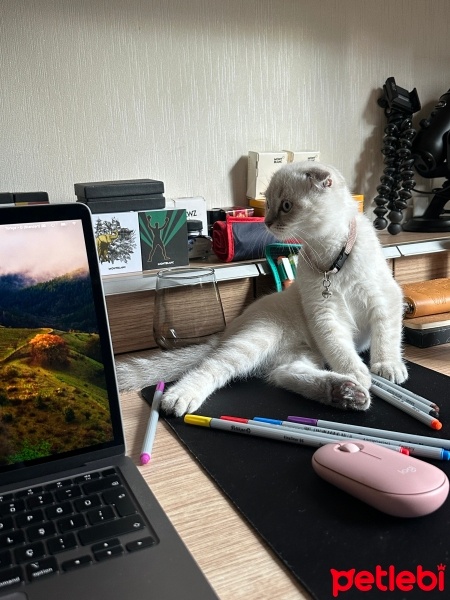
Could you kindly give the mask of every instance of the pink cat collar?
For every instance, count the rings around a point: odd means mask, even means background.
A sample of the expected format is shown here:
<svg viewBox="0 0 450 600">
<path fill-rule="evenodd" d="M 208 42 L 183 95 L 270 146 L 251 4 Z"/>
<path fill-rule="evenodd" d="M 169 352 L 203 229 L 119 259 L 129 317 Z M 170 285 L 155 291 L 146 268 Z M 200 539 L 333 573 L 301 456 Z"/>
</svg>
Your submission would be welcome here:
<svg viewBox="0 0 450 600">
<path fill-rule="evenodd" d="M 336 273 L 340 270 L 347 259 L 353 247 L 356 240 L 356 220 L 357 219 L 353 218 L 350 224 L 349 236 L 346 244 L 333 264 L 326 272 L 328 274 L 332 274 Z"/>
<path fill-rule="evenodd" d="M 328 275 L 337 273 L 341 269 L 348 257 L 353 247 L 356 240 L 356 218 L 354 217 L 351 222 L 350 225 L 349 237 L 345 246 L 341 251 L 339 255 L 328 271 L 323 271 L 323 280 L 322 284 L 324 288 L 322 295 L 324 299 L 328 299 L 333 294 L 330 290 L 331 282 Z"/>
</svg>

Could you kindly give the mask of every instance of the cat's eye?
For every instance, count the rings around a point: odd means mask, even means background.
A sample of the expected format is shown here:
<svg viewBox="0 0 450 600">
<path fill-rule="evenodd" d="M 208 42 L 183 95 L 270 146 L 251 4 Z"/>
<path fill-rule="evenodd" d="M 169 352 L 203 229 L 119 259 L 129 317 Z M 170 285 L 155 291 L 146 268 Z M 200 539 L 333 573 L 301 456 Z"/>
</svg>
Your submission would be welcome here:
<svg viewBox="0 0 450 600">
<path fill-rule="evenodd" d="M 292 202 L 288 200 L 284 200 L 281 204 L 281 210 L 286 213 L 287 213 L 291 210 L 292 206 Z"/>
</svg>

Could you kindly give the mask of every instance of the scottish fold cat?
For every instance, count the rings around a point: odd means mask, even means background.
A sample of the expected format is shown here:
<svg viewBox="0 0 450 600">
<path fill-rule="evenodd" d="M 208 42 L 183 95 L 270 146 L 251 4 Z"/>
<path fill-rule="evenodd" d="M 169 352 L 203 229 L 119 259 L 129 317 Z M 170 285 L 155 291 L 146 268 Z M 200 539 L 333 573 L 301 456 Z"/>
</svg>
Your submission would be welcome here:
<svg viewBox="0 0 450 600">
<path fill-rule="evenodd" d="M 371 372 L 398 383 L 407 380 L 407 371 L 402 356 L 402 328 L 403 300 L 401 291 L 388 266 L 372 223 L 365 215 L 359 212 L 343 177 L 334 167 L 315 162 L 303 162 L 286 165 L 274 174 L 267 189 L 265 226 L 281 241 L 302 243 L 295 282 L 285 290 L 259 298 L 227 326 L 224 332 L 205 344 L 169 352 L 160 352 L 150 359 L 144 356 L 117 358 L 118 380 L 120 389 L 139 389 L 160 379 L 174 382 L 163 395 L 162 409 L 177 416 L 196 411 L 212 393 L 234 379 L 256 374 L 264 377 L 271 383 L 317 401 L 344 409 L 366 410 L 370 405 Z M 370 368 L 363 362 L 359 353 L 370 349 Z"/>
</svg>

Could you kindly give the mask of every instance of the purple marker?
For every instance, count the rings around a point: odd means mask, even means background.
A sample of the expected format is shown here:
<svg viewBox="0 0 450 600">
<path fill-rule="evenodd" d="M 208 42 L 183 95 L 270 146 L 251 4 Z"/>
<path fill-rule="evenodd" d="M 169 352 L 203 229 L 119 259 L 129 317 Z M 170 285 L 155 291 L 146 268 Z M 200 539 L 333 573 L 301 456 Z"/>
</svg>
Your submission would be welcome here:
<svg viewBox="0 0 450 600">
<path fill-rule="evenodd" d="M 152 402 L 150 416 L 140 456 L 141 465 L 147 464 L 151 459 L 151 453 L 156 432 L 156 428 L 159 417 L 159 410 L 165 385 L 164 381 L 160 381 L 157 385 Z"/>
</svg>

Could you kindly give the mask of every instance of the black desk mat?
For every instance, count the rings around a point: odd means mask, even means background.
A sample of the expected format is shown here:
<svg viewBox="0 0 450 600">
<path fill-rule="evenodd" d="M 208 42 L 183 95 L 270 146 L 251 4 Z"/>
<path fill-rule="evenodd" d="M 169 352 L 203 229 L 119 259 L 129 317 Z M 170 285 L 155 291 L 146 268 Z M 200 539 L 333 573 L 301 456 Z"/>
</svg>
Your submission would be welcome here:
<svg viewBox="0 0 450 600">
<path fill-rule="evenodd" d="M 433 514 L 413 519 L 395 518 L 380 512 L 320 479 L 312 469 L 311 459 L 315 449 L 308 447 L 184 424 L 181 418 L 165 417 L 167 422 L 178 437 L 242 514 L 316 600 L 391 599 L 399 600 L 422 599 L 445 599 L 450 597 L 450 496 L 441 508 Z M 234 382 L 211 396 L 197 413 L 215 418 L 225 414 L 248 418 L 256 416 L 284 419 L 289 415 L 298 415 L 450 439 L 450 378 L 410 362 L 409 367 L 410 377 L 405 387 L 436 402 L 441 407 L 440 418 L 444 426 L 438 433 L 375 396 L 371 408 L 365 412 L 346 412 L 311 401 L 293 393 L 269 385 L 257 378 Z M 377 565 L 391 574 L 382 576 L 363 592 L 350 574 L 332 575 L 332 570 L 376 573 Z M 410 571 L 415 578 L 420 569 L 432 573 L 412 585 L 412 590 L 401 590 L 401 579 L 395 579 L 401 571 Z M 142 389 L 143 398 L 151 404 L 154 387 Z M 450 475 L 450 463 L 429 460 L 434 464 Z M 335 583 L 350 585 L 347 591 L 332 590 Z M 448 573 L 437 571 L 440 564 L 448 567 Z"/>
</svg>

